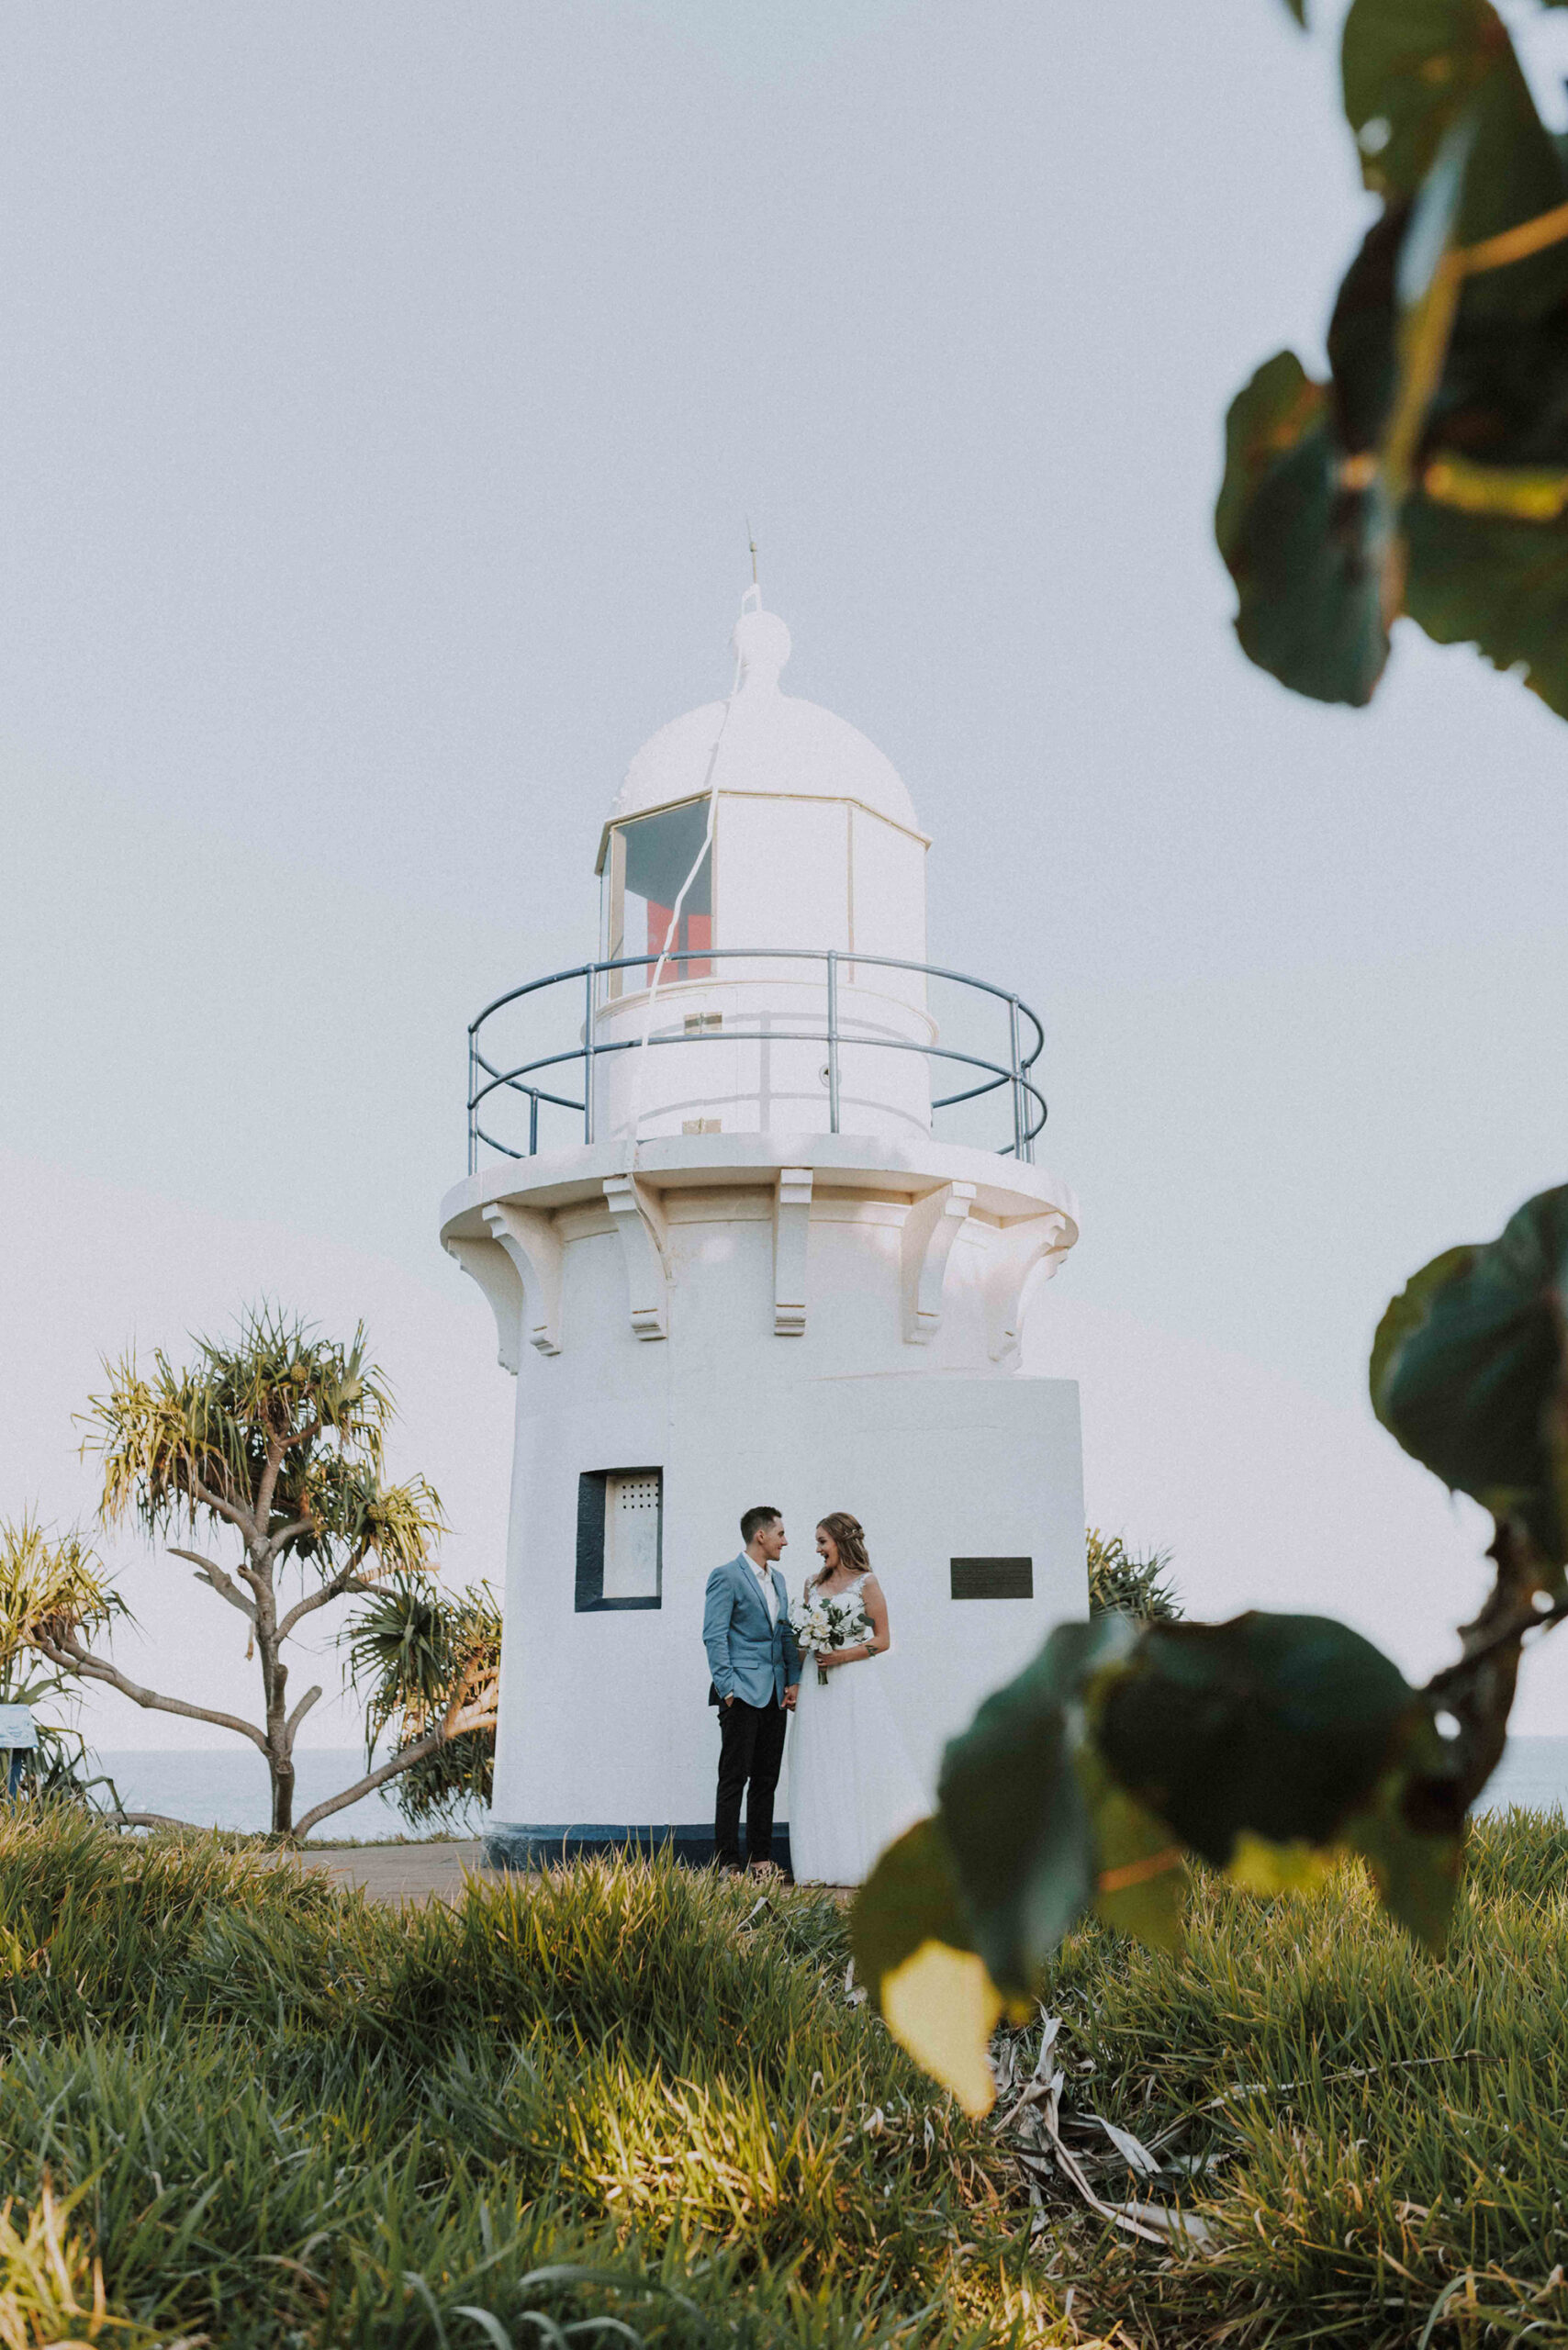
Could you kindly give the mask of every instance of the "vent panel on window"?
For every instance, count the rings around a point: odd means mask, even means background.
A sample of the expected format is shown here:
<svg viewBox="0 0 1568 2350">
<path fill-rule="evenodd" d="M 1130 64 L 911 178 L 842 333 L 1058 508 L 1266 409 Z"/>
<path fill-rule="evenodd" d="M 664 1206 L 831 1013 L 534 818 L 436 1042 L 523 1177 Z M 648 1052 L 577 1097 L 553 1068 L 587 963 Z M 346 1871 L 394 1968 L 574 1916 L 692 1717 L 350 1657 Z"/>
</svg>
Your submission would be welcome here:
<svg viewBox="0 0 1568 2350">
<path fill-rule="evenodd" d="M 662 1469 L 644 1468 L 584 1472 L 579 1476 L 575 1605 L 577 1612 L 659 1607 L 662 1589 Z"/>
</svg>

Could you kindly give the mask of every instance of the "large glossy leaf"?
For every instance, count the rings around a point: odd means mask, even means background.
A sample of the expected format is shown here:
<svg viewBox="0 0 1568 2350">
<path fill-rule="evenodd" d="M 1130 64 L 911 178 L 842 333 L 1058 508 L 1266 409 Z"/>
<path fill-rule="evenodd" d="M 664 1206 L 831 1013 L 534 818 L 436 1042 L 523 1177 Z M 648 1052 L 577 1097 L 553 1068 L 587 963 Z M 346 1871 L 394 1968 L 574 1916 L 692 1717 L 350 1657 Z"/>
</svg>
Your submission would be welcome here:
<svg viewBox="0 0 1568 2350">
<path fill-rule="evenodd" d="M 1345 111 L 1361 149 L 1365 183 L 1392 201 L 1412 197 L 1431 173 L 1445 135 L 1466 115 L 1473 125 L 1473 140 L 1456 219 L 1457 241 L 1473 245 L 1551 210 L 1568 196 L 1562 164 L 1535 107 L 1505 27 L 1488 0 L 1355 0 L 1344 24 L 1341 56 Z M 1524 316 L 1551 307 L 1568 290 L 1568 246 L 1558 246 L 1472 282 L 1465 304 L 1478 314 Z"/>
<path fill-rule="evenodd" d="M 1265 364 L 1233 402 L 1226 420 L 1226 467 L 1215 514 L 1216 539 L 1238 590 L 1238 636 L 1249 657 L 1295 690 L 1319 699 L 1362 705 L 1370 699 L 1389 653 L 1383 607 L 1389 521 L 1377 481 L 1347 488 L 1341 476 L 1340 451 L 1329 426 L 1327 392 L 1306 375 L 1294 353 L 1284 351 Z"/>
<path fill-rule="evenodd" d="M 1378 1783 L 1400 1752 L 1419 1704 L 1395 1666 L 1361 1635 L 1327 1617 L 1252 1612 L 1220 1625 L 1171 1624 L 1149 1627 L 1130 1666 L 1107 1690 L 1099 1714 L 1098 1746 L 1117 1779 L 1199 1852 L 1218 1866 L 1230 1865 L 1244 1837 L 1279 1849 L 1331 1847 L 1349 1818 L 1368 1807 Z"/>
<path fill-rule="evenodd" d="M 872 2000 L 901 2044 L 974 2116 L 988 2110 L 995 2094 L 986 2048 L 1004 2005 L 974 1946 L 945 1831 L 936 1818 L 919 1822 L 883 1852 L 856 1900 L 850 1922 L 855 1965 Z"/>
<path fill-rule="evenodd" d="M 1374 1343 L 1371 1371 L 1372 1408 L 1403 1447 L 1452 1488 L 1467 1493 L 1499 1517 L 1518 1520 L 1551 1567 L 1568 1565 L 1568 1185 L 1532 1198 L 1512 1217 L 1498 1239 L 1484 1248 L 1450 1251 L 1417 1274 L 1388 1309 Z"/>
<path fill-rule="evenodd" d="M 905 1963 L 924 1942 L 935 1940 L 958 1953 L 973 1951 L 973 1941 L 946 1835 L 939 1819 L 932 1818 L 919 1822 L 883 1852 L 856 1899 L 851 1916 L 851 1943 L 857 1971 L 874 2005 L 880 2007 L 882 1981 Z"/>
<path fill-rule="evenodd" d="M 1501 515 L 1468 513 L 1425 495 L 1410 499 L 1405 517 L 1408 557 L 1405 608 L 1436 643 L 1472 643 L 1497 669 L 1519 669 L 1524 682 L 1561 716 L 1568 717 L 1568 516 L 1549 523 Z M 1444 476 L 1435 463 L 1428 468 L 1441 485 Z"/>
<path fill-rule="evenodd" d="M 1092 1675 L 1126 1661 L 1141 1637 L 1130 1621 L 1112 1611 L 1086 1624 L 1060 1625 L 1025 1671 L 983 1703 L 969 1729 L 945 1750 L 938 1787 L 940 1809 L 975 1942 L 991 1977 L 1006 1995 L 1024 1996 L 1064 1934 L 1093 1899 L 1098 1868 L 1091 1807 L 1074 1762 L 1084 1737 L 1083 1694 Z"/>
<path fill-rule="evenodd" d="M 1095 1852 L 1094 1912 L 1105 1923 L 1158 1948 L 1174 1952 L 1181 1946 L 1182 1913 L 1187 1888 L 1186 1854 L 1170 1828 L 1114 1779 L 1094 1740 L 1092 1727 L 1075 1759 L 1078 1774 L 1089 1809 Z"/>
<path fill-rule="evenodd" d="M 1465 1806 L 1454 1769 L 1428 1717 L 1414 1719 L 1401 1761 L 1378 1783 L 1370 1804 L 1344 1824 L 1340 1841 L 1364 1857 L 1384 1907 L 1414 1937 L 1439 1953 L 1445 1944 L 1460 1876 Z"/>
</svg>

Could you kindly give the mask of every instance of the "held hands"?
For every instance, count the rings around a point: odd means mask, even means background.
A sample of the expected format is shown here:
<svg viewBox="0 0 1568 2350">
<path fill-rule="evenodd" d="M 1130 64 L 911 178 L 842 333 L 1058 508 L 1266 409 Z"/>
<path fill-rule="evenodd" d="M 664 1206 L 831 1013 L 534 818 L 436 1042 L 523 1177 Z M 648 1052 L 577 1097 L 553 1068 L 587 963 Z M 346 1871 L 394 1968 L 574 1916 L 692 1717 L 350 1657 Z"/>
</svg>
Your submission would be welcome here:
<svg viewBox="0 0 1568 2350">
<path fill-rule="evenodd" d="M 799 1692 L 799 1684 L 787 1685 L 784 1693 L 782 1702 L 785 1710 L 791 1711 L 795 1709 Z"/>
</svg>

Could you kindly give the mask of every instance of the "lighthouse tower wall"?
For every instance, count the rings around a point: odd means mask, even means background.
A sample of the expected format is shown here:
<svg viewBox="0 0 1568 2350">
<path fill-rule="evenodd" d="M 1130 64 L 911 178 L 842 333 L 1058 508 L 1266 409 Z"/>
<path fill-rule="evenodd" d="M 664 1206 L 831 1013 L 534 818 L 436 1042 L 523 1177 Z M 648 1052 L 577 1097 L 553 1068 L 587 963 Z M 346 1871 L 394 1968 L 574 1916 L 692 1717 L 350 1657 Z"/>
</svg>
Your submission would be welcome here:
<svg viewBox="0 0 1568 2350">
<path fill-rule="evenodd" d="M 517 1421 L 494 1818 L 536 1855 L 554 1837 L 588 1844 L 646 1830 L 699 1849 L 710 1831 L 717 1739 L 700 1633 L 707 1574 L 739 1548 L 739 1514 L 757 1501 L 782 1507 L 792 1544 L 782 1563 L 793 1595 L 811 1568 L 816 1519 L 845 1507 L 863 1520 L 892 1617 L 892 1650 L 879 1661 L 917 1764 L 933 1783 L 941 1749 L 984 1694 L 1026 1661 L 1053 1624 L 1084 1608 L 1084 1532 L 1077 1386 L 1017 1374 L 1017 1340 L 1028 1289 L 1053 1270 L 1077 1230 L 1050 1178 L 980 1153 L 924 1143 L 873 1155 L 865 1137 L 795 1137 L 793 1165 L 742 1136 L 644 1143 L 633 1171 L 617 1146 L 480 1173 L 448 1200 L 448 1233 L 465 1260 L 487 1245 L 515 1278 L 491 1281 L 504 1350 L 518 1366 Z M 658 1561 L 643 1597 L 606 1603 L 581 1559 L 585 1498 L 614 1477 L 657 1482 Z M 554 1241 L 555 1305 L 545 1350 L 527 1338 Z"/>
<path fill-rule="evenodd" d="M 580 1142 L 543 1147 L 532 1102 L 528 1156 L 492 1156 L 486 1147 L 528 1055 L 509 1043 L 472 1063 L 488 1087 L 473 1136 L 477 1168 L 442 1203 L 442 1240 L 487 1295 L 517 1402 L 491 1851 L 518 1859 L 665 1835 L 699 1852 L 711 1836 L 718 1737 L 700 1634 L 707 1575 L 740 1548 L 739 1516 L 756 1503 L 784 1511 L 792 1595 L 812 1565 L 814 1523 L 834 1509 L 859 1517 L 890 1607 L 891 1651 L 861 1669 L 883 1674 L 917 1765 L 933 1783 L 942 1747 L 985 1693 L 1022 1666 L 1054 1623 L 1085 1609 L 1084 1523 L 1076 1386 L 1021 1375 L 1024 1319 L 1079 1237 L 1071 1192 L 1032 1161 L 1017 1065 L 991 1071 L 1013 1108 L 1014 1148 L 1005 1156 L 935 1138 L 932 1102 L 974 1080 L 980 1064 L 941 1060 L 924 967 L 926 844 L 902 781 L 879 752 L 844 721 L 778 690 L 789 632 L 756 610 L 738 623 L 736 691 L 660 731 L 634 761 L 600 838 L 601 963 L 573 979 L 583 1009 L 575 1054 L 554 1039 L 542 1081 L 560 1098 L 587 1086 Z"/>
</svg>

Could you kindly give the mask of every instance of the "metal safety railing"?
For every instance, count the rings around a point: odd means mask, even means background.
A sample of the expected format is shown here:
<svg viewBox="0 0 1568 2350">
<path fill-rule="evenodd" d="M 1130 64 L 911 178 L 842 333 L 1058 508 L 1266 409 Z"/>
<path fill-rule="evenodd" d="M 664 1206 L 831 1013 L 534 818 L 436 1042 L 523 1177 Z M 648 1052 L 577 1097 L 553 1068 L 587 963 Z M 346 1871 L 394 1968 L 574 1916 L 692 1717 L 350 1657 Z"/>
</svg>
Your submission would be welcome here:
<svg viewBox="0 0 1568 2350">
<path fill-rule="evenodd" d="M 538 1152 L 540 1103 L 580 1115 L 584 1143 L 593 1143 L 595 1062 L 609 1054 L 699 1043 L 817 1044 L 825 1046 L 830 1133 L 840 1132 L 842 1055 L 846 1051 L 899 1051 L 981 1072 L 980 1081 L 932 1100 L 932 1113 L 1003 1091 L 1010 1096 L 1013 1136 L 998 1154 L 1032 1162 L 1034 1141 L 1046 1125 L 1047 1104 L 1030 1073 L 1044 1046 L 1044 1033 L 1036 1014 L 1014 993 L 942 967 L 845 950 L 771 947 L 731 948 L 702 947 L 666 953 L 666 966 L 737 961 L 808 963 L 825 970 L 826 1019 L 823 1026 L 732 1025 L 599 1040 L 594 1033 L 602 978 L 617 972 L 650 972 L 658 957 L 644 955 L 586 963 L 524 984 L 493 1000 L 468 1026 L 468 1171 L 475 1172 L 481 1147 L 518 1159 Z M 1005 1008 L 1008 1025 L 1007 1058 L 998 1059 L 946 1046 L 867 1033 L 862 1026 L 843 1027 L 839 1003 L 841 971 L 845 967 L 908 972 L 984 994 Z M 585 990 L 581 1044 L 508 1067 L 497 1067 L 480 1045 L 486 1024 L 524 999 L 577 983 Z M 526 1150 L 487 1133 L 480 1116 L 485 1104 L 502 1092 L 522 1096 L 530 1104 Z M 581 1066 L 582 1098 L 534 1082 L 545 1072 Z M 1025 1023 L 1034 1039 L 1025 1050 Z"/>
</svg>

